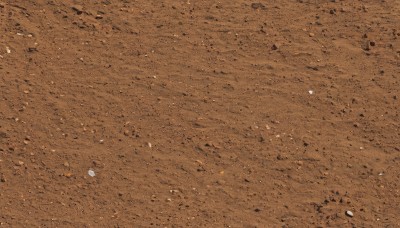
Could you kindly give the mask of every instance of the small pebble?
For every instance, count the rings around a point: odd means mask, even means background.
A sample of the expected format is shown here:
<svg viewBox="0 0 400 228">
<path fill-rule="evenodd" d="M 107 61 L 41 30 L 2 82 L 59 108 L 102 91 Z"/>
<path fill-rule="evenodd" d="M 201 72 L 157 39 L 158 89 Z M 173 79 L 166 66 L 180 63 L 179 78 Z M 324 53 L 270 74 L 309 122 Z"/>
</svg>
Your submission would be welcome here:
<svg viewBox="0 0 400 228">
<path fill-rule="evenodd" d="M 260 3 L 253 3 L 252 2 L 251 7 L 256 10 L 258 9 L 262 9 L 262 10 L 266 9 L 266 6 L 264 4 Z"/>
<path fill-rule="evenodd" d="M 18 166 L 23 166 L 24 164 L 24 162 L 23 161 L 19 161 L 15 164 Z"/>
<path fill-rule="evenodd" d="M 94 177 L 96 175 L 94 171 L 93 170 L 89 170 L 88 173 L 89 176 Z"/>
<path fill-rule="evenodd" d="M 314 94 L 314 91 L 313 90 L 309 90 L 308 92 L 310 95 Z"/>
<path fill-rule="evenodd" d="M 346 216 L 351 217 L 353 217 L 354 216 L 352 211 L 347 211 L 345 212 Z"/>
<path fill-rule="evenodd" d="M 64 176 L 69 178 L 73 176 L 73 174 L 69 172 L 65 172 L 67 173 L 64 173 Z"/>
</svg>

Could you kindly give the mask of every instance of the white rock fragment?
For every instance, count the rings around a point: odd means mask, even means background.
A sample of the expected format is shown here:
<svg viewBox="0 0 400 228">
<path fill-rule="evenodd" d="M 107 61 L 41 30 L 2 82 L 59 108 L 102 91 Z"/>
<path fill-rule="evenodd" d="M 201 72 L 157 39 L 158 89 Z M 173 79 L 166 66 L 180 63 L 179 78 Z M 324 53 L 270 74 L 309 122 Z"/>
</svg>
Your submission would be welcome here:
<svg viewBox="0 0 400 228">
<path fill-rule="evenodd" d="M 95 172 L 93 170 L 89 169 L 88 174 L 88 175 L 92 177 L 96 176 Z"/>
<path fill-rule="evenodd" d="M 349 217 L 353 217 L 354 216 L 352 211 L 349 211 L 349 210 L 344 213 Z"/>
<path fill-rule="evenodd" d="M 98 143 L 103 144 L 104 142 L 104 140 L 102 139 L 98 141 L 100 142 Z"/>
<path fill-rule="evenodd" d="M 314 92 L 313 90 L 309 90 L 308 92 L 311 96 L 312 94 L 313 96 Z"/>
<path fill-rule="evenodd" d="M 152 148 L 152 145 L 149 141 L 147 144 L 149 148 Z"/>
<path fill-rule="evenodd" d="M 9 47 L 7 45 L 6 47 L 6 51 L 9 55 L 11 52 L 11 51 Z"/>
</svg>

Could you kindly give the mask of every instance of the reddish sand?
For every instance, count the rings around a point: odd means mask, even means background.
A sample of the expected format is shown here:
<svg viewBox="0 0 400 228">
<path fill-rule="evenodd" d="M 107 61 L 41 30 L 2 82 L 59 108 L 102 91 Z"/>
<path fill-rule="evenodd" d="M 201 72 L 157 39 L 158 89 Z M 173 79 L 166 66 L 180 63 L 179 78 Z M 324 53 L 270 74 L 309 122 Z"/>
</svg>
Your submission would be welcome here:
<svg viewBox="0 0 400 228">
<path fill-rule="evenodd" d="M 93 1 L 73 0 L 2 0 L 0 7 L 0 225 L 10 227 L 400 227 L 400 2 L 396 0 L 279 0 L 254 2 L 242 0 L 199 1 L 193 0 L 114 0 Z M 88 170 L 94 170 L 95 177 L 88 175 Z M 353 217 L 347 216 L 345 211 L 352 211 Z"/>
</svg>

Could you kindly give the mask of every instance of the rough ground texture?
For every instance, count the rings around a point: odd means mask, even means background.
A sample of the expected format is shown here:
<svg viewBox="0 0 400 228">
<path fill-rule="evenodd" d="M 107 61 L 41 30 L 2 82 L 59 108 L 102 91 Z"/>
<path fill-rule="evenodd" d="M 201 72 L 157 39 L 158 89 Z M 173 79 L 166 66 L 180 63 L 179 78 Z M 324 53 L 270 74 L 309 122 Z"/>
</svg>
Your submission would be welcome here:
<svg viewBox="0 0 400 228">
<path fill-rule="evenodd" d="M 309 227 L 400 227 L 400 197 L 400 2 L 396 0 L 317 0 L 278 0 L 254 2 L 245 0 L 198 1 L 194 0 L 106 0 L 100 1 L 64 0 L 2 0 L 0 7 L 0 226 L 9 227 Z M 353 211 L 353 217 L 345 216 L 347 210 Z M 94 177 L 87 175 L 90 169 L 96 173 Z"/>
</svg>

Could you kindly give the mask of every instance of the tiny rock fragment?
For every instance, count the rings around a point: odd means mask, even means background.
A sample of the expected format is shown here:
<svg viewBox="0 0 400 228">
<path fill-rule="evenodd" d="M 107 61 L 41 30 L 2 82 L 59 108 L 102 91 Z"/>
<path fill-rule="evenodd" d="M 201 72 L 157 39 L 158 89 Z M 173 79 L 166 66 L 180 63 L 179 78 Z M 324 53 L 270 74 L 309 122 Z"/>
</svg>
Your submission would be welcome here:
<svg viewBox="0 0 400 228">
<path fill-rule="evenodd" d="M 32 53 L 33 52 L 37 52 L 38 51 L 37 48 L 33 47 L 29 47 L 27 51 Z"/>
<path fill-rule="evenodd" d="M 199 165 L 203 165 L 204 163 L 200 160 L 196 160 L 196 161 Z"/>
<path fill-rule="evenodd" d="M 69 167 L 70 165 L 68 161 L 65 161 L 63 165 L 66 167 Z"/>
<path fill-rule="evenodd" d="M 147 144 L 149 148 L 152 148 L 152 145 L 149 141 Z"/>
<path fill-rule="evenodd" d="M 262 10 L 266 9 L 266 6 L 264 4 L 260 3 L 253 3 L 252 2 L 251 7 L 256 10 L 258 9 L 262 9 Z"/>
<path fill-rule="evenodd" d="M 104 140 L 102 139 L 98 141 L 100 142 L 98 143 L 103 144 L 104 142 Z"/>
<path fill-rule="evenodd" d="M 313 90 L 309 90 L 308 92 L 310 95 L 314 94 L 314 91 Z"/>
<path fill-rule="evenodd" d="M 24 164 L 24 162 L 23 161 L 19 161 L 15 164 L 18 166 L 23 166 Z"/>
<path fill-rule="evenodd" d="M 73 174 L 69 172 L 65 173 L 64 172 L 64 176 L 69 178 L 73 176 Z"/>
<path fill-rule="evenodd" d="M 287 156 L 280 154 L 277 156 L 277 160 L 286 160 L 289 158 Z"/>
<path fill-rule="evenodd" d="M 366 51 L 370 51 L 371 49 L 369 42 L 368 40 L 368 42 L 364 42 L 363 46 L 362 44 L 362 49 Z"/>
<path fill-rule="evenodd" d="M 90 169 L 88 172 L 88 175 L 92 177 L 96 176 L 95 172 L 94 171 Z"/>
<path fill-rule="evenodd" d="M 345 212 L 345 215 L 349 217 L 353 217 L 354 216 L 352 211 L 349 211 L 349 210 Z"/>
<path fill-rule="evenodd" d="M 129 130 L 125 130 L 124 133 L 125 136 L 129 136 L 130 132 Z"/>
<path fill-rule="evenodd" d="M 9 55 L 11 52 L 11 51 L 9 47 L 6 47 L 6 51 Z"/>
<path fill-rule="evenodd" d="M 372 48 L 373 47 L 376 45 L 376 42 L 372 40 L 370 42 L 369 40 L 369 44 Z"/>
<path fill-rule="evenodd" d="M 309 33 L 310 38 L 311 37 L 314 37 L 316 35 L 313 33 Z"/>
<path fill-rule="evenodd" d="M 296 164 L 300 166 L 301 166 L 305 163 L 302 161 L 297 161 Z"/>
<path fill-rule="evenodd" d="M 83 13 L 83 7 L 79 5 L 75 5 L 71 7 L 78 15 Z"/>
<path fill-rule="evenodd" d="M 102 19 L 103 17 L 103 16 L 99 14 L 100 15 L 96 15 L 95 19 Z"/>
<path fill-rule="evenodd" d="M 273 44 L 271 48 L 272 50 L 276 50 L 280 47 L 276 44 Z"/>
</svg>

